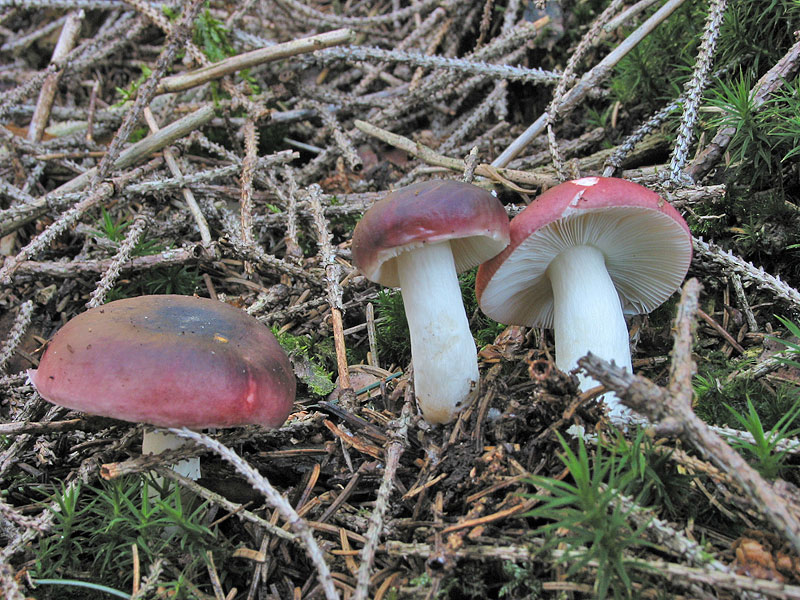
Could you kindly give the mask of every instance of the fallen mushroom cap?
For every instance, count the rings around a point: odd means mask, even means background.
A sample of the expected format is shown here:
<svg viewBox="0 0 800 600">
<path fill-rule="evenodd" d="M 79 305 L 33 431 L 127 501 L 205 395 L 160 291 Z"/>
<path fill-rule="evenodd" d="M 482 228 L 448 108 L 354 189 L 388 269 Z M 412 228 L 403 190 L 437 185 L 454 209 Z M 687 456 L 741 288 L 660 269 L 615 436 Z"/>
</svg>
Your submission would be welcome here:
<svg viewBox="0 0 800 600">
<path fill-rule="evenodd" d="M 249 424 L 279 427 L 290 413 L 295 394 L 295 379 L 288 359 L 268 328 L 239 309 L 210 299 L 172 295 L 160 295 L 118 300 L 85 312 L 72 319 L 53 337 L 36 371 L 31 371 L 30 376 L 38 392 L 50 402 L 88 413 L 164 427 L 228 427 Z"/>
<path fill-rule="evenodd" d="M 352 251 L 354 262 L 367 278 L 388 287 L 400 286 L 395 257 L 402 253 L 426 244 L 449 241 L 458 273 L 477 265 L 500 252 L 508 243 L 508 216 L 499 201 L 488 192 L 471 184 L 447 180 L 435 180 L 415 184 L 396 190 L 370 208 L 355 227 L 352 240 Z"/>
<path fill-rule="evenodd" d="M 553 324 L 553 293 L 546 272 L 553 258 L 570 246 L 581 245 L 593 246 L 603 253 L 607 270 L 619 294 L 624 312 L 631 314 L 650 312 L 666 300 L 681 285 L 692 257 L 691 233 L 681 215 L 657 194 L 635 183 L 615 178 L 587 177 L 563 183 L 547 191 L 511 221 L 511 243 L 505 250 L 479 268 L 476 280 L 476 293 L 480 307 L 490 317 L 503 323 L 550 328 Z"/>
</svg>

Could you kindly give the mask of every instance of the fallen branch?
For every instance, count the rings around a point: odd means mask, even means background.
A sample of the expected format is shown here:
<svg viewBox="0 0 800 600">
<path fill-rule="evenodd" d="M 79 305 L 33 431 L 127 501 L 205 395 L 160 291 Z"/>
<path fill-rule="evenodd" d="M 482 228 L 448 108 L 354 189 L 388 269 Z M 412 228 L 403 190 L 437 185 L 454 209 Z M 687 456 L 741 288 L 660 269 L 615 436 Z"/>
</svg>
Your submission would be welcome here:
<svg viewBox="0 0 800 600">
<path fill-rule="evenodd" d="M 692 391 L 691 378 L 696 369 L 691 356 L 691 343 L 696 323 L 695 318 L 701 284 L 694 278 L 685 284 L 675 323 L 673 361 L 668 389 L 661 388 L 642 376 L 637 376 L 590 353 L 578 361 L 579 366 L 608 389 L 615 392 L 622 403 L 656 423 L 659 433 L 681 436 L 740 485 L 753 504 L 790 543 L 796 552 L 800 553 L 800 521 L 793 515 L 784 499 L 776 493 L 772 486 L 717 434 L 705 423 L 697 417 L 691 408 Z"/>
<path fill-rule="evenodd" d="M 186 73 L 162 79 L 157 89 L 157 93 L 175 92 L 185 90 L 222 77 L 229 74 L 265 63 L 353 41 L 355 34 L 351 29 L 339 29 L 328 32 L 250 51 Z"/>
</svg>

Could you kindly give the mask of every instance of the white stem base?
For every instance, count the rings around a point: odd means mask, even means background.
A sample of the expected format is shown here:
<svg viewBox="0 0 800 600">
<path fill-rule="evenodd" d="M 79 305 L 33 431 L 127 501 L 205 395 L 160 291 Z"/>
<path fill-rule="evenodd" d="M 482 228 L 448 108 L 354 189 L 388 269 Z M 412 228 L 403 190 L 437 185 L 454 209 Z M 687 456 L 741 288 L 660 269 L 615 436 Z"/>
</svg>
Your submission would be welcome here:
<svg viewBox="0 0 800 600">
<path fill-rule="evenodd" d="M 142 451 L 143 454 L 159 454 L 164 451 L 179 448 L 187 443 L 186 440 L 177 436 L 154 431 L 145 431 L 143 436 Z M 179 474 L 196 481 L 201 477 L 200 464 L 200 457 L 192 457 L 181 461 L 171 466 L 172 470 Z"/>
<path fill-rule="evenodd" d="M 618 293 L 607 271 L 602 253 L 592 246 L 578 246 L 561 252 L 551 263 L 547 272 L 552 286 L 554 298 L 554 324 L 556 355 L 556 364 L 562 371 L 569 371 L 577 367 L 577 360 L 590 352 L 632 372 L 628 331 Z M 603 398 L 613 417 L 628 414 L 629 410 L 620 403 L 615 394 L 607 393 Z M 581 390 L 586 390 L 600 384 L 582 373 L 579 377 Z"/>
<path fill-rule="evenodd" d="M 476 349 L 464 308 L 452 253 L 449 242 L 427 245 L 397 256 L 399 277 L 410 334 L 414 373 L 415 394 L 424 417 L 430 423 L 449 423 L 465 405 L 471 394 L 477 393 L 479 378 Z"/>
</svg>

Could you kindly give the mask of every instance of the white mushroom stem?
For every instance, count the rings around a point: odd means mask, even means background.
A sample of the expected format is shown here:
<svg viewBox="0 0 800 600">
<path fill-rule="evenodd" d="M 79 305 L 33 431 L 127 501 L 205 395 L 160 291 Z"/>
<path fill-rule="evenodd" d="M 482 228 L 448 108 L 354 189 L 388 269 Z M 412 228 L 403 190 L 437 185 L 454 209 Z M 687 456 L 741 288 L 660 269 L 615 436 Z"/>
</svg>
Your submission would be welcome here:
<svg viewBox="0 0 800 600">
<path fill-rule="evenodd" d="M 547 271 L 552 287 L 554 299 L 554 322 L 556 365 L 563 371 L 569 371 L 577 367 L 577 360 L 590 352 L 632 372 L 632 368 L 628 332 L 618 292 L 608 273 L 602 252 L 593 246 L 578 246 L 562 251 L 550 264 Z M 611 411 L 612 416 L 619 416 L 628 412 L 614 394 L 608 393 L 603 399 Z M 589 376 L 579 375 L 581 390 L 586 390 L 599 384 Z"/>
<path fill-rule="evenodd" d="M 176 435 L 169 433 L 162 433 L 158 431 L 146 430 L 143 436 L 142 450 L 142 454 L 159 454 L 164 451 L 179 448 L 187 444 L 186 440 Z M 200 466 L 200 457 L 192 457 L 181 461 L 169 467 L 175 472 L 193 480 L 197 480 L 201 477 Z"/>
<path fill-rule="evenodd" d="M 430 423 L 445 423 L 451 421 L 465 404 L 471 393 L 477 390 L 479 378 L 476 349 L 464 309 L 453 257 L 449 242 L 423 245 L 425 246 L 400 254 L 396 259 L 402 294 L 410 333 L 415 393 L 424 417 Z"/>
</svg>

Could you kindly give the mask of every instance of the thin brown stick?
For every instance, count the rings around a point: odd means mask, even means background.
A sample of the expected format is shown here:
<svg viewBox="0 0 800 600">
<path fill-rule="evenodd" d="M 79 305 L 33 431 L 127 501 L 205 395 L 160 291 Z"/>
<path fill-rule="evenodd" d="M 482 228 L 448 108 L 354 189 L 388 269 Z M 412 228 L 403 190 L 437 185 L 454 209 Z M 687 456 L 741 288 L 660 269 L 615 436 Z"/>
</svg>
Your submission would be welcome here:
<svg viewBox="0 0 800 600">
<path fill-rule="evenodd" d="M 53 72 L 49 72 L 42 83 L 36 106 L 28 130 L 28 140 L 40 143 L 51 112 L 59 82 L 64 69 Z M 74 47 L 79 37 L 84 15 L 84 10 L 80 10 L 69 13 L 63 27 L 51 59 L 51 64 L 57 65 L 64 60 Z"/>
<path fill-rule="evenodd" d="M 82 216 L 87 211 L 111 196 L 117 191 L 142 174 L 148 167 L 144 167 L 129 172 L 118 178 L 114 179 L 112 183 L 103 183 L 95 187 L 93 191 L 84 199 L 63 214 L 43 232 L 29 243 L 14 257 L 6 261 L 5 265 L 0 270 L 0 284 L 9 283 L 22 262 L 34 254 L 42 250 Z"/>
<path fill-rule="evenodd" d="M 353 596 L 353 600 L 366 600 L 369 596 L 369 586 L 371 573 L 379 538 L 384 526 L 384 519 L 389 506 L 389 500 L 400 459 L 407 444 L 408 425 L 412 414 L 413 397 L 408 387 L 406 397 L 400 416 L 390 431 L 390 439 L 385 448 L 384 453 L 386 457 L 384 472 L 376 498 L 375 506 L 370 517 L 370 524 L 366 536 L 367 541 L 363 547 L 359 557 L 360 561 L 357 577 L 357 584 Z"/>
<path fill-rule="evenodd" d="M 240 208 L 241 238 L 244 245 L 249 246 L 254 244 L 253 227 L 253 179 L 258 157 L 258 133 L 256 127 L 256 122 L 254 118 L 248 118 L 243 127 L 245 154 L 242 164 L 240 183 Z M 252 265 L 246 260 L 244 267 L 247 274 L 252 276 L 253 270 Z"/>
<path fill-rule="evenodd" d="M 196 200 L 192 191 L 187 187 L 182 187 L 181 191 L 188 208 L 194 218 L 199 230 L 202 242 L 206 245 L 211 244 L 211 236 L 208 224 Z M 163 156 L 173 176 L 179 178 L 183 176 L 181 169 L 170 146 L 163 149 Z M 143 112 L 145 119 L 152 134 L 157 133 L 160 128 L 150 107 L 146 107 Z"/>
<path fill-rule="evenodd" d="M 425 162 L 432 165 L 445 167 L 459 173 L 464 173 L 466 165 L 464 160 L 444 156 L 421 144 L 401 135 L 393 133 L 361 120 L 356 119 L 354 123 L 355 127 L 368 134 L 407 152 Z M 531 190 L 524 189 L 514 184 L 519 184 L 546 187 L 556 186 L 559 182 L 558 177 L 527 171 L 519 171 L 511 169 L 498 168 L 485 164 L 478 164 L 475 169 L 475 175 L 489 178 L 514 190 L 524 193 L 531 193 Z"/>
<path fill-rule="evenodd" d="M 185 90 L 222 77 L 235 72 L 269 62 L 354 41 L 354 31 L 345 28 L 262 48 L 232 57 L 187 73 L 170 77 L 164 78 L 157 89 L 157 93 L 175 92 Z"/>
<path fill-rule="evenodd" d="M 240 474 L 247 478 L 253 487 L 264 495 L 270 505 L 277 509 L 281 515 L 295 532 L 303 544 L 317 571 L 319 581 L 323 589 L 327 600 L 339 600 L 339 596 L 335 589 L 331 573 L 319 546 L 314 538 L 309 523 L 300 517 L 288 501 L 272 486 L 270 482 L 232 450 L 215 440 L 203 434 L 195 432 L 185 429 L 169 429 L 172 433 L 192 440 L 215 452 L 225 460 L 232 464 Z"/>
<path fill-rule="evenodd" d="M 314 184 L 309 187 L 309 205 L 314 219 L 319 247 L 320 261 L 325 269 L 325 277 L 328 301 L 331 311 L 334 342 L 336 353 L 339 382 L 338 386 L 340 390 L 351 390 L 342 319 L 342 292 L 340 280 L 341 266 L 336 262 L 335 255 L 331 242 L 331 236 L 320 199 L 322 191 L 318 185 Z"/>
<path fill-rule="evenodd" d="M 156 133 L 134 144 L 120 153 L 113 166 L 113 170 L 124 170 L 147 158 L 152 154 L 171 144 L 206 124 L 214 115 L 214 106 L 207 105 L 161 129 Z M 4 236 L 41 216 L 47 212 L 49 206 L 57 196 L 79 191 L 86 187 L 97 172 L 97 168 L 93 168 L 74 178 L 35 202 L 21 207 L 17 215 L 0 221 L 0 237 Z M 113 187 L 109 192 L 109 196 L 114 192 Z"/>
</svg>

